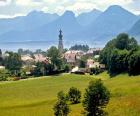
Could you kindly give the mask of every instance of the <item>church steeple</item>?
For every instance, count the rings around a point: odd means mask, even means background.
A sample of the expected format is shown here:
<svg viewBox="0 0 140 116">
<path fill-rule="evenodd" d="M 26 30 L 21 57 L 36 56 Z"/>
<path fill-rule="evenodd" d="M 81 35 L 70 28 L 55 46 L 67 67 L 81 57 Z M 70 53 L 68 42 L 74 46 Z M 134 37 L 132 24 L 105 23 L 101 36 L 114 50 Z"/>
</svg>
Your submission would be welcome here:
<svg viewBox="0 0 140 116">
<path fill-rule="evenodd" d="M 59 35 L 59 41 L 58 48 L 61 54 L 63 53 L 63 41 L 62 37 L 63 39 L 62 30 L 60 28 Z"/>
</svg>

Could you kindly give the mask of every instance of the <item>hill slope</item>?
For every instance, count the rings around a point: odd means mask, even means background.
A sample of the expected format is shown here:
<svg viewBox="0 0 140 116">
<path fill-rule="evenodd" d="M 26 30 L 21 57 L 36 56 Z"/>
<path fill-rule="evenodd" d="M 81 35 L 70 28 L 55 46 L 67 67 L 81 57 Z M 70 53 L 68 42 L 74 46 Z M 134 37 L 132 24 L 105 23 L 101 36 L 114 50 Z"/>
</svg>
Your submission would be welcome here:
<svg viewBox="0 0 140 116">
<path fill-rule="evenodd" d="M 131 26 L 133 27 L 129 30 L 129 32 L 132 36 L 139 37 L 140 37 L 140 20 L 139 20 L 133 25 L 135 26 Z M 139 40 L 140 40 L 140 39 L 139 38 Z"/>
<path fill-rule="evenodd" d="M 64 75 L 53 77 L 48 77 L 25 80 L 14 82 L 8 82 L 0 83 L 0 115 L 3 116 L 29 116 L 33 115 L 38 116 L 52 116 L 53 114 L 53 109 L 52 111 L 53 106 L 56 101 L 57 92 L 61 90 L 67 92 L 69 88 L 73 86 L 76 87 L 82 91 L 82 95 L 84 93 L 85 89 L 90 81 L 99 78 L 103 79 L 105 84 L 111 92 L 111 98 L 106 110 L 109 114 L 109 116 L 139 116 L 140 112 L 140 76 L 132 77 L 128 77 L 128 75 L 120 75 L 114 78 L 110 79 L 106 73 L 96 76 L 92 76 L 70 75 Z M 79 105 L 72 105 L 70 106 L 71 110 L 70 116 L 81 116 L 81 112 L 83 111 L 82 104 L 77 104 Z"/>
</svg>

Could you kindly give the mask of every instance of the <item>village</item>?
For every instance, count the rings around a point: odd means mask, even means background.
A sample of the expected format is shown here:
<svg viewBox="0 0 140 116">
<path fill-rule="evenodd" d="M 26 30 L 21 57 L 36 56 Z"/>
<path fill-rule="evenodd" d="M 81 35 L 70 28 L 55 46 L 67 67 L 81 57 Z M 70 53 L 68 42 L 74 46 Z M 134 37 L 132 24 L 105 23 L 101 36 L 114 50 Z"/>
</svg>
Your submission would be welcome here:
<svg viewBox="0 0 140 116">
<path fill-rule="evenodd" d="M 79 49 L 75 49 L 69 48 L 71 49 L 64 50 L 63 39 L 62 31 L 60 29 L 59 34 L 58 50 L 63 60 L 63 62 L 64 60 L 66 65 L 67 63 L 67 67 L 66 71 L 60 71 L 63 72 L 79 74 L 83 74 L 88 73 L 92 74 L 94 73 L 99 73 L 94 71 L 97 69 L 101 69 L 99 70 L 102 71 L 105 69 L 105 65 L 99 63 L 99 59 L 100 53 L 102 49 L 100 48 L 89 48 L 89 47 L 85 50 Z M 20 56 L 22 64 L 21 68 L 24 70 L 25 75 L 30 76 L 28 75 L 33 75 L 32 72 L 37 68 L 38 68 L 36 64 L 38 63 L 42 63 L 46 65 L 51 64 L 51 58 L 46 55 L 45 52 L 44 52 L 40 50 L 36 50 L 38 51 L 34 52 L 27 50 L 20 49 L 19 48 L 18 53 Z M 1 56 L 0 55 L 1 59 L 2 60 L 6 59 L 9 55 L 9 52 L 6 52 L 2 54 L 2 51 L 0 52 Z M 0 68 L 2 70 L 6 69 L 6 68 L 2 62 Z M 41 69 L 43 73 L 42 75 L 45 75 L 44 70 L 46 69 Z M 78 45 L 75 45 L 75 46 L 79 46 Z M 83 45 L 79 45 L 80 46 L 82 46 Z M 83 47 L 85 47 L 84 44 Z M 53 74 L 53 73 L 54 72 L 50 73 Z M 40 70 L 39 72 L 41 72 Z M 39 74 L 38 76 L 40 76 Z M 54 73 L 55 75 L 55 72 Z"/>
</svg>

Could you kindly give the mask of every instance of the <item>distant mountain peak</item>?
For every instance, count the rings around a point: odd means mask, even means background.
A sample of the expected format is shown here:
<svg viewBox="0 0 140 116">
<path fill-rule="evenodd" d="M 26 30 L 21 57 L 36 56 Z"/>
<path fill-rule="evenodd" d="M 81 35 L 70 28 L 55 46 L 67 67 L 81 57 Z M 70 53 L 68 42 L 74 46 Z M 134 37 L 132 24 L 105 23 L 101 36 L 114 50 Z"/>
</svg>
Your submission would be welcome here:
<svg viewBox="0 0 140 116">
<path fill-rule="evenodd" d="M 128 11 L 122 7 L 118 5 L 113 5 L 109 7 L 108 8 L 106 11 L 107 13 L 107 11 L 116 12 L 123 12 L 121 11 L 130 12 Z"/>
<path fill-rule="evenodd" d="M 99 10 L 95 8 L 96 9 L 94 9 L 90 12 L 103 12 Z"/>
<path fill-rule="evenodd" d="M 75 17 L 75 15 L 72 11 L 66 10 L 68 11 L 64 11 L 66 12 L 62 15 L 65 16 Z"/>
<path fill-rule="evenodd" d="M 117 9 L 124 9 L 119 5 L 112 5 L 108 8 Z"/>
<path fill-rule="evenodd" d="M 35 16 L 39 14 L 45 14 L 43 13 L 45 12 L 41 11 L 34 10 L 30 12 L 29 11 L 28 16 Z"/>
</svg>

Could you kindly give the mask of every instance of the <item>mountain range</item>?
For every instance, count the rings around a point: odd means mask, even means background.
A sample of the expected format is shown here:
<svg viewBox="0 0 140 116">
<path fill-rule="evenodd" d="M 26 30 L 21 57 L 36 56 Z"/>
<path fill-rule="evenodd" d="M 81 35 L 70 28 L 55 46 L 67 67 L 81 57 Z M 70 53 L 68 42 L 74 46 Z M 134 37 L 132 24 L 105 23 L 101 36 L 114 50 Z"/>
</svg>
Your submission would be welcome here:
<svg viewBox="0 0 140 116">
<path fill-rule="evenodd" d="M 91 44 L 95 43 L 104 44 L 115 36 L 120 33 L 126 32 L 135 37 L 140 41 L 140 17 L 128 11 L 120 6 L 116 5 L 113 5 L 108 8 L 103 12 L 95 9 L 90 12 L 80 14 L 79 16 L 75 16 L 75 14 L 71 11 L 67 11 L 62 15 L 45 13 L 41 11 L 36 11 L 30 12 L 27 16 L 23 16 L 9 19 L 0 19 L 0 42 L 19 42 L 38 41 L 57 42 L 58 38 L 59 30 L 62 29 L 64 37 L 64 41 L 69 44 L 81 42 L 85 43 L 86 42 Z"/>
</svg>

